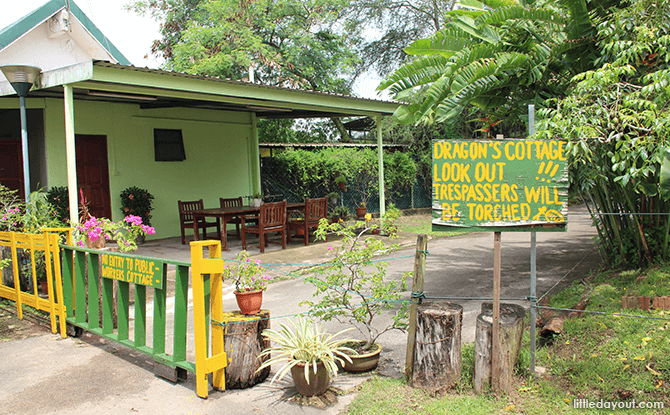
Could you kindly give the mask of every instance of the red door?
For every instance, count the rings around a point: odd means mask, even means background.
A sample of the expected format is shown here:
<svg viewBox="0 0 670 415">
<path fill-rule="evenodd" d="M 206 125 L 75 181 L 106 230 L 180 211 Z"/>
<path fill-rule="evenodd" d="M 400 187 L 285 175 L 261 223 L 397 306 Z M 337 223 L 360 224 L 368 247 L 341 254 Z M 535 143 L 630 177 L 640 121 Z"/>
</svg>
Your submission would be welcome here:
<svg viewBox="0 0 670 415">
<path fill-rule="evenodd" d="M 25 200 L 23 175 L 22 148 L 21 140 L 15 139 L 0 139 L 0 183 L 12 190 L 18 190 L 20 199 Z"/>
<path fill-rule="evenodd" d="M 77 179 L 78 186 L 83 192 L 84 197 L 88 202 L 88 208 L 91 216 L 111 218 L 111 201 L 109 187 L 109 177 L 106 136 L 80 135 L 75 135 Z"/>
</svg>

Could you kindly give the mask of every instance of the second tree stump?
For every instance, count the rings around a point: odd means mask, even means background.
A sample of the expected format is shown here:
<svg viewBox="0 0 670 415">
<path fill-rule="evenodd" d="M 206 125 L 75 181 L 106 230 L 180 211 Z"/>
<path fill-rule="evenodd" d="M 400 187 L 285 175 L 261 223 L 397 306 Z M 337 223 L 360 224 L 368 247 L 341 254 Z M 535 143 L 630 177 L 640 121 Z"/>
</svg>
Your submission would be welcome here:
<svg viewBox="0 0 670 415">
<path fill-rule="evenodd" d="M 500 366 L 499 387 L 501 391 L 507 392 L 511 391 L 514 366 L 519 356 L 524 326 L 525 309 L 520 305 L 505 303 L 500 303 L 500 353 L 498 360 Z M 481 393 L 491 386 L 492 360 L 492 329 L 493 323 L 492 302 L 482 303 L 481 311 L 476 320 L 475 347 L 474 387 L 475 393 Z"/>
</svg>

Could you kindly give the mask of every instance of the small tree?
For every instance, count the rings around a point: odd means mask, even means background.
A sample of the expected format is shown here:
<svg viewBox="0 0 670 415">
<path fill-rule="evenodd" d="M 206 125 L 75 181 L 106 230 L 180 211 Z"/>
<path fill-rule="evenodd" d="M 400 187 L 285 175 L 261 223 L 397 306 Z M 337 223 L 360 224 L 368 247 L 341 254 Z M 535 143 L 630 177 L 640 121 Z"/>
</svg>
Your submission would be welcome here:
<svg viewBox="0 0 670 415">
<path fill-rule="evenodd" d="M 387 246 L 382 238 L 368 237 L 371 229 L 378 229 L 379 225 L 369 225 L 369 221 L 357 221 L 346 226 L 336 223 L 330 224 L 323 218 L 316 232 L 317 239 L 324 239 L 327 234 L 334 234 L 343 238 L 343 246 L 337 250 L 335 258 L 317 269 L 311 282 L 317 286 L 314 295 L 318 300 L 301 302 L 312 308 L 314 315 L 325 321 L 335 320 L 355 326 L 365 338 L 365 350 L 370 350 L 381 335 L 392 330 L 406 330 L 408 315 L 408 303 L 401 301 L 403 291 L 407 290 L 406 278 L 412 273 L 404 273 L 402 280 L 390 281 L 386 278 L 388 262 L 372 260 L 374 256 L 389 252 L 397 248 L 397 244 Z M 398 209 L 390 209 L 382 221 L 382 230 L 394 235 L 392 222 L 399 214 Z M 373 325 L 384 310 L 394 310 L 391 323 L 381 328 Z"/>
</svg>

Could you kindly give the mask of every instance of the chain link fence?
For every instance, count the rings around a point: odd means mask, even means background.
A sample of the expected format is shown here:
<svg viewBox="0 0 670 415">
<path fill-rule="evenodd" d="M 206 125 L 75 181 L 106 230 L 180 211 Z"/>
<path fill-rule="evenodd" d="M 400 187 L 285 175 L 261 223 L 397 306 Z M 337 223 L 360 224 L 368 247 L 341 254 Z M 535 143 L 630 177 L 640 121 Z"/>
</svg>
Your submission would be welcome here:
<svg viewBox="0 0 670 415">
<path fill-rule="evenodd" d="M 339 206 L 346 206 L 352 214 L 360 201 L 360 195 L 357 191 L 348 188 L 344 190 L 333 184 L 323 183 L 307 186 L 303 183 L 296 183 L 294 179 L 288 175 L 275 163 L 271 157 L 262 158 L 261 169 L 262 192 L 266 201 L 273 201 L 286 200 L 290 202 L 301 202 L 306 197 L 314 198 L 328 196 L 331 192 L 339 195 L 337 204 L 330 203 L 330 207 Z M 418 175 L 411 189 L 386 189 L 387 204 L 392 203 L 399 209 L 404 210 L 410 209 L 431 208 L 431 180 L 426 181 Z M 376 192 L 370 195 L 367 204 L 367 212 L 372 213 L 379 213 L 379 196 Z"/>
</svg>

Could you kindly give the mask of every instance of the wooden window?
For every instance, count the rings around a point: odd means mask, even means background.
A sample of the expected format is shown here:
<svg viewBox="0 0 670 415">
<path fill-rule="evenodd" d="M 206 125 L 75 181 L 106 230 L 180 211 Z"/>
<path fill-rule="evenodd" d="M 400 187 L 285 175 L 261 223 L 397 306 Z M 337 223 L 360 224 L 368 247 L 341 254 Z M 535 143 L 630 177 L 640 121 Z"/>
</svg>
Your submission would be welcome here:
<svg viewBox="0 0 670 415">
<path fill-rule="evenodd" d="M 177 129 L 154 129 L 154 139 L 155 161 L 182 161 L 186 159 L 182 135 L 182 131 Z"/>
</svg>

